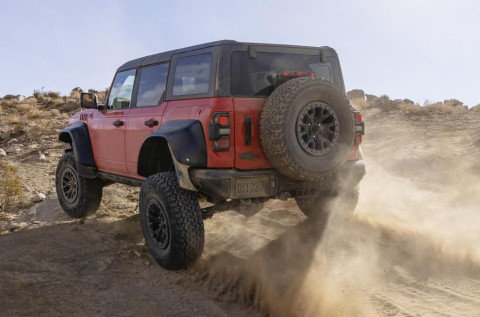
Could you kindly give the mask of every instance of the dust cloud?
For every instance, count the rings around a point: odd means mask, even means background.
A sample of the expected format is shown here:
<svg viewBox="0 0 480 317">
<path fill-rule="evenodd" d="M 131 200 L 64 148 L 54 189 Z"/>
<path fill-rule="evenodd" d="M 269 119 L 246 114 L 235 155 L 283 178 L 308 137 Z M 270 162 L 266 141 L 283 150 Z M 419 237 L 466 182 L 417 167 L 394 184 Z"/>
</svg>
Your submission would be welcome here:
<svg viewBox="0 0 480 317">
<path fill-rule="evenodd" d="M 191 278 L 214 298 L 253 305 L 261 314 L 272 316 L 332 316 L 441 315 L 474 316 L 480 310 L 480 250 L 478 246 L 480 221 L 480 165 L 475 161 L 479 150 L 469 130 L 459 128 L 450 122 L 437 118 L 408 119 L 400 115 L 372 116 L 367 123 L 370 133 L 365 137 L 364 156 L 367 166 L 367 174 L 361 184 L 359 203 L 354 214 L 350 215 L 343 210 L 341 201 L 332 202 L 329 216 L 315 221 L 304 217 L 293 202 L 270 201 L 259 214 L 251 218 L 245 218 L 232 212 L 216 215 L 206 222 L 207 241 L 206 254 L 192 271 Z"/>
</svg>

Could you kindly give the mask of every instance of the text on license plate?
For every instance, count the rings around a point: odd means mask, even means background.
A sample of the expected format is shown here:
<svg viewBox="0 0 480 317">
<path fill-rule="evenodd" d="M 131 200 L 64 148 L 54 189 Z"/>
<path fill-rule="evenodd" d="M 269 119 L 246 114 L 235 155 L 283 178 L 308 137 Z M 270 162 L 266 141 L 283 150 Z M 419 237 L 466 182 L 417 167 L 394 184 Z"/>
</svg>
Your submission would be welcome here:
<svg viewBox="0 0 480 317">
<path fill-rule="evenodd" d="M 239 178 L 235 179 L 235 197 L 255 197 L 268 196 L 268 183 L 269 177 L 250 177 L 248 178 Z"/>
</svg>

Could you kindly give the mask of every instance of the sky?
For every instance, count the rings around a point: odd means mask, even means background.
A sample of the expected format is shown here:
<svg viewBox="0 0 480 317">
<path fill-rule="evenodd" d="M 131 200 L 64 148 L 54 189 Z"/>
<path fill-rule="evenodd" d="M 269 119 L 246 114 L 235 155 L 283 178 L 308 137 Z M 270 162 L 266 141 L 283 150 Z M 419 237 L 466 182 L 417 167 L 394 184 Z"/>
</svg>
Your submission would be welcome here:
<svg viewBox="0 0 480 317">
<path fill-rule="evenodd" d="M 147 55 L 216 40 L 229 39 L 245 42 L 251 42 L 333 47 L 339 55 L 347 90 L 358 88 L 375 95 L 388 95 L 391 99 L 408 98 L 421 104 L 455 98 L 470 106 L 480 104 L 480 1 L 472 0 L 310 0 L 261 0 L 251 1 L 217 0 L 181 1 L 141 0 L 53 1 L 2 0 L 0 14 L 0 96 L 7 94 L 31 95 L 34 89 L 41 89 L 69 94 L 73 87 L 103 89 L 109 86 L 117 68 L 126 61 Z"/>
</svg>

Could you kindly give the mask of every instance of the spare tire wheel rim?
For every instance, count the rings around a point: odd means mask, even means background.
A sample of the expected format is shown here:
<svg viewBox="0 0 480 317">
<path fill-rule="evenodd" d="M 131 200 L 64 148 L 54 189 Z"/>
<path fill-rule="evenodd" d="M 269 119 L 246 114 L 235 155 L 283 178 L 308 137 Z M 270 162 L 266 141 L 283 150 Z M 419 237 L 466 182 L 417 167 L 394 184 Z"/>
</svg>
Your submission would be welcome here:
<svg viewBox="0 0 480 317">
<path fill-rule="evenodd" d="M 67 201 L 67 202 L 72 203 L 76 201 L 78 194 L 78 180 L 77 173 L 70 167 L 66 167 L 63 172 L 62 175 L 61 180 L 63 195 Z"/>
<path fill-rule="evenodd" d="M 150 199 L 147 204 L 146 213 L 148 220 L 148 227 L 150 235 L 155 244 L 161 249 L 167 249 L 169 242 L 169 230 L 167 217 L 166 213 L 165 208 L 159 201 L 155 199 Z"/>
<path fill-rule="evenodd" d="M 297 120 L 296 129 L 297 139 L 301 148 L 308 154 L 312 156 L 322 156 L 328 154 L 335 146 L 337 142 L 339 134 L 339 122 L 336 114 L 332 108 L 326 103 L 318 101 L 307 103 L 300 111 Z"/>
</svg>

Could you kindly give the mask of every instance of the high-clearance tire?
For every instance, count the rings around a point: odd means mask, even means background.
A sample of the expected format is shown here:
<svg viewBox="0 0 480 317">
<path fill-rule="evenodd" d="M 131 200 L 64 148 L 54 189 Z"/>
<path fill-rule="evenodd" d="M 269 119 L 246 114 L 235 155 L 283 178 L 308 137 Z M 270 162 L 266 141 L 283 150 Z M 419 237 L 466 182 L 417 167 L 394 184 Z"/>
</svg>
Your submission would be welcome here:
<svg viewBox="0 0 480 317">
<path fill-rule="evenodd" d="M 316 193 L 310 196 L 298 198 L 295 199 L 300 210 L 309 218 L 319 218 L 327 216 L 330 211 L 337 212 L 341 212 L 346 215 L 352 214 L 358 202 L 359 192 L 359 187 L 357 186 L 350 188 L 342 189 L 335 192 L 328 191 Z"/>
<path fill-rule="evenodd" d="M 354 119 L 349 102 L 344 93 L 336 89 L 331 82 L 323 79 L 311 77 L 298 77 L 290 80 L 281 85 L 269 96 L 262 110 L 260 122 L 260 137 L 263 150 L 271 164 L 281 173 L 291 178 L 304 181 L 318 180 L 330 175 L 340 167 L 345 161 L 352 148 L 354 139 Z"/>
<path fill-rule="evenodd" d="M 141 225 L 146 243 L 154 259 L 163 267 L 170 270 L 174 270 L 184 268 L 197 259 L 202 254 L 204 245 L 204 229 L 202 213 L 198 203 L 198 199 L 195 193 L 179 187 L 175 174 L 171 172 L 165 172 L 152 175 L 146 179 L 141 188 L 139 204 Z"/>
<path fill-rule="evenodd" d="M 61 158 L 58 163 L 56 171 L 56 189 L 57 195 L 60 205 L 66 214 L 74 218 L 82 218 L 94 213 L 101 204 L 103 183 L 100 179 L 90 179 L 82 178 L 78 173 L 77 163 L 73 152 L 66 152 Z"/>
</svg>

